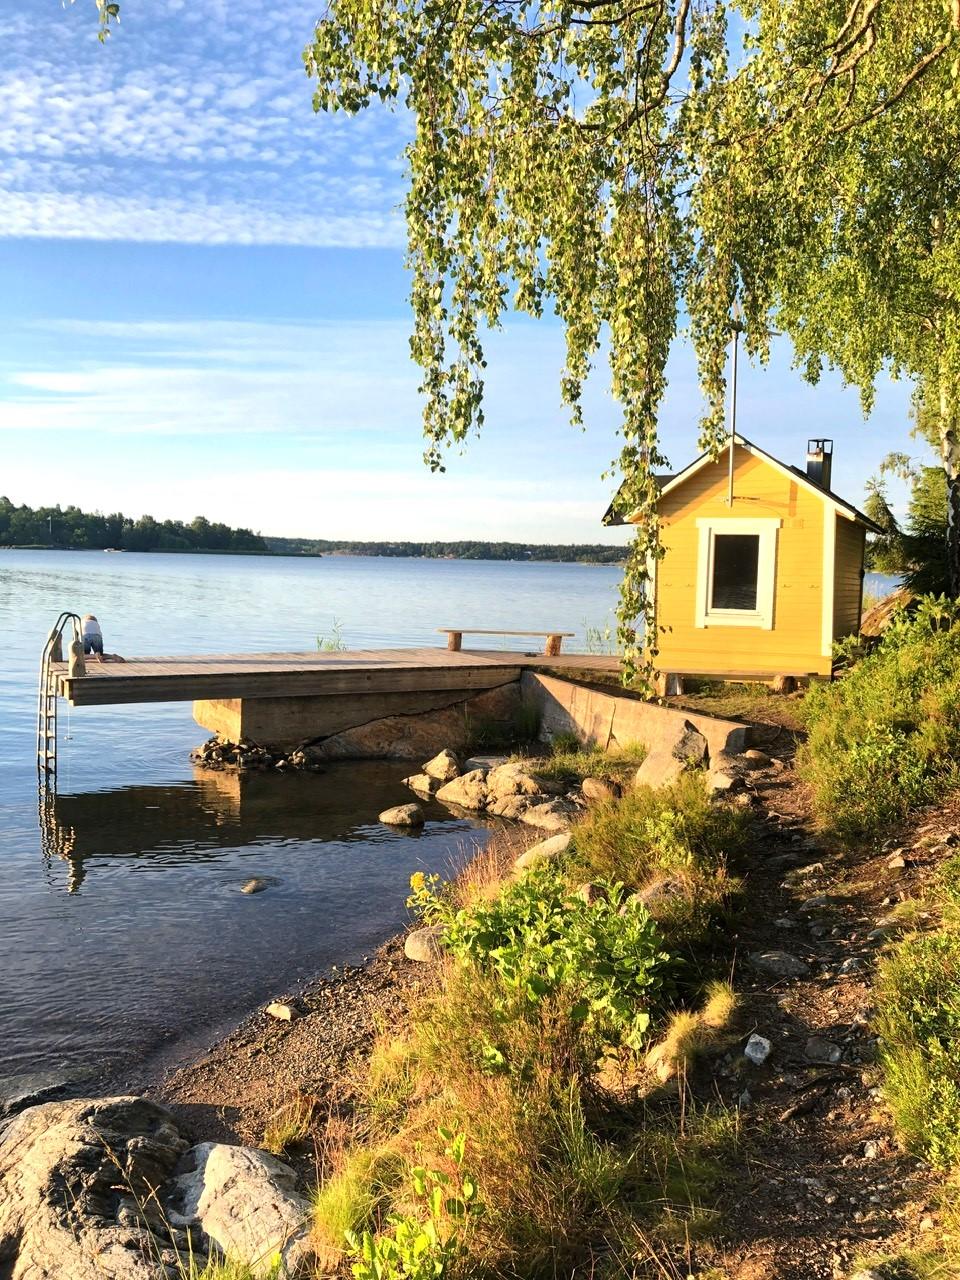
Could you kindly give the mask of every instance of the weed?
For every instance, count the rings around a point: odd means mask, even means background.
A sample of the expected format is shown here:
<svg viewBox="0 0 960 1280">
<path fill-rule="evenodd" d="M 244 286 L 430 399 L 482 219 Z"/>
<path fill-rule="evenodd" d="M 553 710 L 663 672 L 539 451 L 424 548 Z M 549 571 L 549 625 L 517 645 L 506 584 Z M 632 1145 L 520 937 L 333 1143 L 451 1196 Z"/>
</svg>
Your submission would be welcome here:
<svg viewBox="0 0 960 1280">
<path fill-rule="evenodd" d="M 318 650 L 322 652 L 342 652 L 346 650 L 346 644 L 343 638 L 343 622 L 334 616 L 330 634 L 321 633 L 316 636 L 316 645 Z"/>
<path fill-rule="evenodd" d="M 265 1125 L 262 1144 L 265 1149 L 277 1156 L 281 1156 L 291 1147 L 305 1140 L 310 1131 L 317 1101 L 308 1095 L 297 1093 L 280 1107 L 269 1119 Z"/>
<path fill-rule="evenodd" d="M 321 1243 L 328 1248 L 341 1249 L 348 1233 L 360 1233 L 377 1230 L 386 1215 L 395 1193 L 403 1179 L 404 1163 L 402 1156 L 390 1147 L 369 1147 L 360 1146 L 351 1149 L 344 1154 L 339 1168 L 323 1182 L 314 1200 L 313 1217 L 314 1231 Z"/>
<path fill-rule="evenodd" d="M 521 756 L 513 757 L 517 762 L 526 764 L 537 776 L 570 784 L 580 782 L 587 776 L 608 778 L 617 781 L 634 772 L 647 756 L 646 748 L 641 744 L 631 744 L 613 751 L 606 751 L 599 747 L 585 747 L 572 735 L 558 734 L 550 741 L 551 752 L 549 756 L 531 759 Z"/>
</svg>

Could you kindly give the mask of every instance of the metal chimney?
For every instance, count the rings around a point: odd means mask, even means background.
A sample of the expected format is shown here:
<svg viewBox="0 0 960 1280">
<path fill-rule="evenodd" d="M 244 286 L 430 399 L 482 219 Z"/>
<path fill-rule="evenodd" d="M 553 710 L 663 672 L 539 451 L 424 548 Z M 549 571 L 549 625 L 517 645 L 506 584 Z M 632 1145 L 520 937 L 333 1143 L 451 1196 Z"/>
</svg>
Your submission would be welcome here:
<svg viewBox="0 0 960 1280">
<path fill-rule="evenodd" d="M 807 446 L 806 463 L 806 472 L 809 479 L 823 489 L 829 491 L 831 486 L 833 441 L 829 439 L 810 439 Z"/>
</svg>

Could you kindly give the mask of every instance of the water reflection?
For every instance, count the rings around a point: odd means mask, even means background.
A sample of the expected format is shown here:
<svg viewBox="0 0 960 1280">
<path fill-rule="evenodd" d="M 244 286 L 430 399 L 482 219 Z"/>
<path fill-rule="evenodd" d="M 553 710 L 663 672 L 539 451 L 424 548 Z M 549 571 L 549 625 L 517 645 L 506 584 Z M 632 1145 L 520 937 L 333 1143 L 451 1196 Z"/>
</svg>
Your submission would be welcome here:
<svg viewBox="0 0 960 1280">
<path fill-rule="evenodd" d="M 66 890 L 75 894 L 87 880 L 88 864 L 100 866 L 106 860 L 140 860 L 144 870 L 158 871 L 219 858 L 226 851 L 290 842 L 386 844 L 452 835 L 462 844 L 471 832 L 485 832 L 484 824 L 465 816 L 454 816 L 440 804 L 420 799 L 427 811 L 428 825 L 401 832 L 378 823 L 377 814 L 387 803 L 385 795 L 402 803 L 411 797 L 397 778 L 407 767 L 383 761 L 359 764 L 334 763 L 321 779 L 314 775 L 239 774 L 195 768 L 193 782 L 170 785 L 132 785 L 105 792 L 58 795 L 52 791 L 40 792 L 40 817 L 43 857 L 51 874 L 58 862 L 67 865 Z"/>
</svg>

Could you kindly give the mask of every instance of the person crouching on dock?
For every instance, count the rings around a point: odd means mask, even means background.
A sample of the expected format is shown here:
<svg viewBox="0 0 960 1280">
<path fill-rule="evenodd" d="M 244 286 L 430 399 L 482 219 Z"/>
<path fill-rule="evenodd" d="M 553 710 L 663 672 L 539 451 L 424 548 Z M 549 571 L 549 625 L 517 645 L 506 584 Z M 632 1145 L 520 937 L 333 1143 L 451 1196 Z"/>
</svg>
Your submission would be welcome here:
<svg viewBox="0 0 960 1280">
<path fill-rule="evenodd" d="M 103 661 L 104 652 L 103 645 L 103 637 L 100 625 L 95 615 L 87 614 L 82 618 L 82 639 L 84 655 L 96 655 L 99 661 Z"/>
</svg>

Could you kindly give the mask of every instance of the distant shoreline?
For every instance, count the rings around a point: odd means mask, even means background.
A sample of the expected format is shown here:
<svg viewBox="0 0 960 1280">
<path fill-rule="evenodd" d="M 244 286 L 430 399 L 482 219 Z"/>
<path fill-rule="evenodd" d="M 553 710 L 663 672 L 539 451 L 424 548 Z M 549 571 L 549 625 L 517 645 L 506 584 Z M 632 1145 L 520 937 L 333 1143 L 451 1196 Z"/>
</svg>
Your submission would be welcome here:
<svg viewBox="0 0 960 1280">
<path fill-rule="evenodd" d="M 509 556 L 457 555 L 453 554 L 433 555 L 413 552 L 377 551 L 372 547 L 362 550 L 282 550 L 278 549 L 256 550 L 241 550 L 190 548 L 153 548 L 142 550 L 128 550 L 117 548 L 73 547 L 38 544 L 20 545 L 0 543 L 0 552 L 15 551 L 140 555 L 212 556 L 221 557 L 310 559 L 315 558 L 366 558 L 416 560 L 430 561 L 437 560 L 460 562 L 526 564 L 580 564 L 601 567 L 623 567 L 625 559 L 592 558 L 581 556 L 538 556 L 530 554 L 520 554 Z"/>
</svg>

